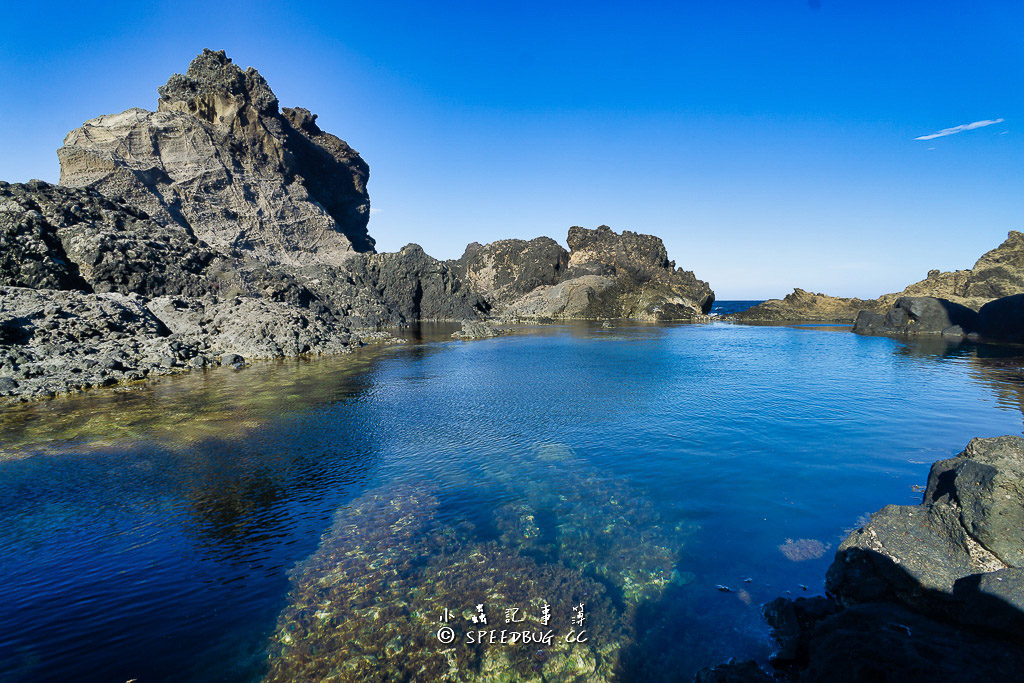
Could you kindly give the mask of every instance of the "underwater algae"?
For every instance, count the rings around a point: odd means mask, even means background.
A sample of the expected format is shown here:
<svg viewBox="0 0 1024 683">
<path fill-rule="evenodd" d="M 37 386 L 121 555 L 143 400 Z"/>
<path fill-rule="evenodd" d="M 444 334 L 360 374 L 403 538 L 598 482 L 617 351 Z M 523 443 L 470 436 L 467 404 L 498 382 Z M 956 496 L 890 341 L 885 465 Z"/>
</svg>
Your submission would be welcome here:
<svg viewBox="0 0 1024 683">
<path fill-rule="evenodd" d="M 440 513 L 444 493 L 441 484 L 389 486 L 367 492 L 340 510 L 317 551 L 293 572 L 291 592 L 271 642 L 269 682 L 294 680 L 373 681 L 423 680 L 454 681 L 610 681 L 619 678 L 622 654 L 630 647 L 636 608 L 644 601 L 656 599 L 678 575 L 672 535 L 661 530 L 660 520 L 641 492 L 604 480 L 581 465 L 569 448 L 544 445 L 489 472 L 499 485 L 516 486 L 520 497 L 492 511 L 498 539 L 488 538 L 467 521 L 446 519 Z M 573 623 L 582 605 L 584 624 Z M 488 623 L 473 623 L 483 611 Z M 586 642 L 575 642 L 584 629 Z"/>
</svg>

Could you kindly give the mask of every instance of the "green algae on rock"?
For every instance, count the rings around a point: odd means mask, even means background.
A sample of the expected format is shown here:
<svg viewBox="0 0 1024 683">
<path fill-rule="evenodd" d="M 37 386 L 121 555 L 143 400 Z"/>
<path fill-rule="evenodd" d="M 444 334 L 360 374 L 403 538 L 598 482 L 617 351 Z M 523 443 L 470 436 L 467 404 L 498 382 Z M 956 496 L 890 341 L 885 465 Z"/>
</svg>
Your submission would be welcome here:
<svg viewBox="0 0 1024 683">
<path fill-rule="evenodd" d="M 289 604 L 282 614 L 273 641 L 268 681 L 317 680 L 360 681 L 409 680 L 464 681 L 612 681 L 624 639 L 618 612 L 600 584 L 560 564 L 543 564 L 493 543 L 475 541 L 469 524 L 443 524 L 438 513 L 440 502 L 434 494 L 403 485 L 392 490 L 367 493 L 341 511 L 317 552 L 295 572 Z M 586 607 L 586 642 L 575 642 L 570 609 L 581 602 Z M 530 642 L 500 643 L 502 632 L 532 632 Z M 481 608 L 489 618 L 486 624 L 472 622 Z M 544 625 L 544 604 L 550 607 L 550 620 Z"/>
</svg>

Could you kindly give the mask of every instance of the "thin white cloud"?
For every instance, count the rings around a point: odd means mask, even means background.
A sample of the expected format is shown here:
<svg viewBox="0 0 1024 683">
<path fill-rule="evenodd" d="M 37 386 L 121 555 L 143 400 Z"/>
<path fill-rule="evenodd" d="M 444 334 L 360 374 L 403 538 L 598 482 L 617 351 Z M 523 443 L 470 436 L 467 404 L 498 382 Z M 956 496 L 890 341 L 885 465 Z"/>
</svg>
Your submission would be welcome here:
<svg viewBox="0 0 1024 683">
<path fill-rule="evenodd" d="M 370 214 L 376 214 L 381 213 L 382 209 L 374 207 L 370 207 Z"/>
<path fill-rule="evenodd" d="M 932 134 L 921 136 L 914 140 L 925 141 L 956 134 L 966 131 L 984 127 L 1004 122 L 1004 118 L 1000 118 L 993 120 L 982 120 L 949 128 L 944 129 Z"/>
</svg>

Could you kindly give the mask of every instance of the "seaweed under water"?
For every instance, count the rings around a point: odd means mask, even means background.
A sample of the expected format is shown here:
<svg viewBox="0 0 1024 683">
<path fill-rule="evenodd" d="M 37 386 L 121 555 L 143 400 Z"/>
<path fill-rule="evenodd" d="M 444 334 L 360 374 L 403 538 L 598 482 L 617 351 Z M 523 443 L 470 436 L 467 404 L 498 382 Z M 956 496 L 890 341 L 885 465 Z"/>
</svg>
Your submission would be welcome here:
<svg viewBox="0 0 1024 683">
<path fill-rule="evenodd" d="M 441 514 L 443 491 L 437 484 L 392 486 L 370 491 L 340 510 L 316 553 L 294 570 L 292 591 L 273 638 L 268 681 L 311 680 L 364 681 L 430 680 L 451 681 L 601 681 L 617 679 L 622 670 L 621 653 L 630 646 L 636 609 L 643 601 L 658 599 L 666 586 L 680 580 L 675 547 L 688 529 L 662 527 L 662 520 L 642 492 L 604 479 L 581 464 L 567 447 L 543 444 L 491 474 L 498 486 L 516 487 L 518 498 L 493 510 L 492 523 L 499 537 L 489 539 L 467 519 L 446 520 Z"/>
</svg>

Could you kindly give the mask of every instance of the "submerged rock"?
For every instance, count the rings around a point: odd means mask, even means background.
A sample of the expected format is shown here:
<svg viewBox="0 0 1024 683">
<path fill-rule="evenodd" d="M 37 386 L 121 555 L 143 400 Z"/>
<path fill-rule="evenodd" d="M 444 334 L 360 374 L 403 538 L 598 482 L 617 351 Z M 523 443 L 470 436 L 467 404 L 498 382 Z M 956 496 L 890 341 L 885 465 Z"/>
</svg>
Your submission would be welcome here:
<svg viewBox="0 0 1024 683">
<path fill-rule="evenodd" d="M 410 488 L 366 494 L 341 511 L 317 552 L 295 573 L 288 606 L 282 614 L 274 641 L 268 681 L 320 680 L 361 681 L 410 680 L 463 681 L 600 681 L 613 680 L 622 634 L 614 608 L 601 585 L 562 565 L 542 564 L 496 544 L 476 541 L 467 525 L 443 525 L 437 514 L 439 502 L 435 495 Z M 581 644 L 565 637 L 572 629 L 570 607 L 585 603 L 587 639 Z M 531 632 L 530 642 L 508 642 L 512 632 Z M 550 608 L 550 621 L 544 625 L 544 605 Z"/>
</svg>

